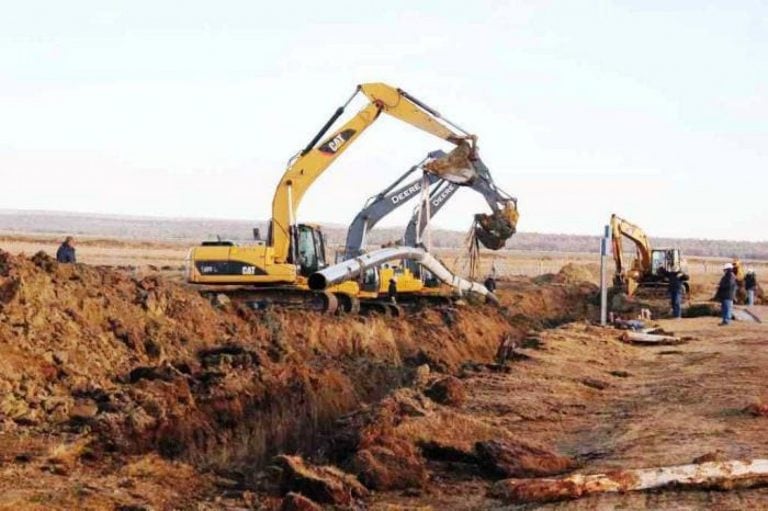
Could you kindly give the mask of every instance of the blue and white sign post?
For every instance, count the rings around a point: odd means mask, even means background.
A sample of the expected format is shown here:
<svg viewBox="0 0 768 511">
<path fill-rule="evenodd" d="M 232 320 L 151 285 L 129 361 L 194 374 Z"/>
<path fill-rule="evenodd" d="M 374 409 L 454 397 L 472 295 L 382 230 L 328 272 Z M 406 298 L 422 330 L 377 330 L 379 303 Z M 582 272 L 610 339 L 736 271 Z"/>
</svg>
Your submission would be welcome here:
<svg viewBox="0 0 768 511">
<path fill-rule="evenodd" d="M 607 323 L 607 290 L 606 265 L 609 245 L 611 234 L 611 229 L 609 225 L 606 224 L 603 238 L 601 239 L 600 250 L 600 289 L 601 297 L 600 320 L 600 324 L 605 327 Z"/>
</svg>

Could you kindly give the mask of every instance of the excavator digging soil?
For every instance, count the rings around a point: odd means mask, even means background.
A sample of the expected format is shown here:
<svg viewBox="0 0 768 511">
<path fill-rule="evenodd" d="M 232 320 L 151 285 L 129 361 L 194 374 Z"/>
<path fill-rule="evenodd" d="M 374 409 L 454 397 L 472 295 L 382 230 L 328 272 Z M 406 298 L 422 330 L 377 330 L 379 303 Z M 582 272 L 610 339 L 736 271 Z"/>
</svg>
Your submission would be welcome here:
<svg viewBox="0 0 768 511">
<path fill-rule="evenodd" d="M 303 196 L 312 185 L 353 142 L 384 113 L 458 147 L 435 170 L 445 179 L 460 183 L 474 178 L 473 162 L 476 137 L 441 116 L 438 112 L 404 91 L 381 83 L 367 83 L 358 86 L 346 103 L 339 107 L 307 145 L 291 159 L 275 190 L 267 239 L 248 246 L 238 246 L 231 242 L 207 242 L 190 250 L 187 267 L 187 279 L 189 283 L 201 286 L 201 291 L 208 292 L 210 286 L 226 287 L 233 291 L 218 291 L 257 308 L 270 299 L 274 303 L 285 301 L 282 297 L 290 297 L 289 303 L 304 303 L 311 308 L 318 304 L 327 311 L 333 310 L 333 300 L 309 288 L 308 278 L 329 265 L 324 234 L 317 225 L 297 223 L 296 216 Z M 359 308 L 360 299 L 378 299 L 378 293 L 367 294 L 356 280 L 345 280 L 323 289 L 323 293 L 331 293 L 342 310 L 355 313 Z M 369 101 L 359 112 L 335 131 L 329 131 L 358 93 Z"/>
<path fill-rule="evenodd" d="M 503 209 L 497 210 L 490 214 L 479 214 L 475 215 L 474 233 L 477 240 L 485 247 L 492 250 L 498 250 L 504 247 L 506 242 L 516 231 L 516 227 L 519 216 L 517 209 L 512 207 L 511 204 L 506 204 Z"/>
<path fill-rule="evenodd" d="M 663 296 L 667 291 L 667 286 L 671 276 L 675 275 L 682 281 L 685 294 L 689 294 L 689 277 L 685 270 L 680 250 L 676 248 L 662 249 L 653 249 L 647 235 L 641 228 L 614 214 L 611 218 L 612 250 L 616 268 L 614 279 L 614 286 L 631 297 L 640 293 L 648 298 Z M 622 243 L 622 238 L 627 238 L 635 245 L 636 257 L 629 266 L 625 265 Z"/>
<path fill-rule="evenodd" d="M 512 235 L 517 219 L 517 200 L 497 187 L 489 170 L 475 152 L 470 152 L 469 143 L 462 143 L 448 155 L 440 150 L 432 151 L 419 163 L 408 170 L 380 193 L 369 198 L 349 226 L 344 251 L 340 260 L 350 260 L 366 254 L 365 246 L 368 233 L 384 218 L 417 196 L 421 196 L 421 201 L 414 211 L 401 240 L 386 246 L 421 247 L 424 234 L 431 220 L 449 201 L 460 188 L 468 188 L 482 195 L 492 212 L 488 217 L 497 218 L 502 226 L 493 232 L 488 231 L 486 237 L 494 240 L 496 249 L 503 247 L 507 238 Z M 395 280 L 399 297 L 409 301 L 437 303 L 443 304 L 456 294 L 456 286 L 442 282 L 413 258 L 380 267 L 372 267 L 363 272 L 361 279 L 361 288 L 365 291 L 378 292 L 379 296 L 386 295 L 390 278 Z M 410 181 L 405 181 L 420 171 L 422 175 Z M 470 179 L 464 182 L 456 182 L 457 176 Z"/>
</svg>

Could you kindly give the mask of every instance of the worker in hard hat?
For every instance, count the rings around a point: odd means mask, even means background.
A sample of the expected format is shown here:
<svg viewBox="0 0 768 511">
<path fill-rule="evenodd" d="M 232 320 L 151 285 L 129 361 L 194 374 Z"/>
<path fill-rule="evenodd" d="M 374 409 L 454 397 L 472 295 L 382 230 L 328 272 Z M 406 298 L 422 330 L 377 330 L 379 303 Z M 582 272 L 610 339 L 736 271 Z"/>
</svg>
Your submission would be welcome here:
<svg viewBox="0 0 768 511">
<path fill-rule="evenodd" d="M 755 297 L 757 286 L 757 280 L 756 275 L 754 269 L 749 268 L 746 274 L 744 281 L 745 288 L 747 293 L 747 305 L 751 306 L 755 305 Z"/>
<path fill-rule="evenodd" d="M 721 326 L 730 324 L 733 313 L 733 304 L 737 286 L 737 282 L 732 263 L 726 263 L 723 267 L 723 276 L 719 283 L 715 299 L 721 302 L 721 306 L 722 320 L 720 324 Z"/>
</svg>

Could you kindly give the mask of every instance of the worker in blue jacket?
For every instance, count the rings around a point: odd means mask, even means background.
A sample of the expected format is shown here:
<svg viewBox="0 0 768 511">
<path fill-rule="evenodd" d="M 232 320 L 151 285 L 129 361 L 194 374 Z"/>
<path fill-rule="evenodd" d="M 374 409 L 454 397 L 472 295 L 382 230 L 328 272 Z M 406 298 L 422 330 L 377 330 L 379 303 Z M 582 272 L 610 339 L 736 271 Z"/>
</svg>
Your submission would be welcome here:
<svg viewBox="0 0 768 511">
<path fill-rule="evenodd" d="M 56 254 L 56 258 L 58 262 L 63 263 L 76 263 L 76 253 L 74 243 L 74 238 L 71 236 L 67 236 L 64 241 L 59 247 Z"/>
</svg>

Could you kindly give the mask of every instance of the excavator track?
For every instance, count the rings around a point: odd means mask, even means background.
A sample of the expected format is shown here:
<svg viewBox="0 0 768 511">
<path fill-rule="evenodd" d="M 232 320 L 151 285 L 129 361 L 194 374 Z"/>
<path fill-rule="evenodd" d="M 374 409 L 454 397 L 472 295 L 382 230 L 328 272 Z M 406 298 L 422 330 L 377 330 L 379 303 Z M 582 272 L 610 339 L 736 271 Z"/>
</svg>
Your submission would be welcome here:
<svg viewBox="0 0 768 511">
<path fill-rule="evenodd" d="M 404 316 L 405 312 L 402 306 L 393 303 L 382 301 L 362 301 L 361 306 L 360 313 L 367 316 L 376 315 L 391 317 L 400 317 Z"/>
<path fill-rule="evenodd" d="M 325 291 L 314 291 L 287 286 L 266 288 L 248 287 L 212 287 L 206 286 L 198 288 L 201 295 L 213 302 L 219 300 L 220 295 L 226 296 L 231 302 L 245 305 L 254 310 L 263 310 L 275 308 L 288 309 L 297 309 L 314 311 L 326 314 L 336 314 L 341 308 L 336 294 Z"/>
<path fill-rule="evenodd" d="M 358 314 L 361 309 L 361 301 L 355 296 L 345 293 L 338 292 L 333 294 L 338 303 L 337 313 Z"/>
</svg>

